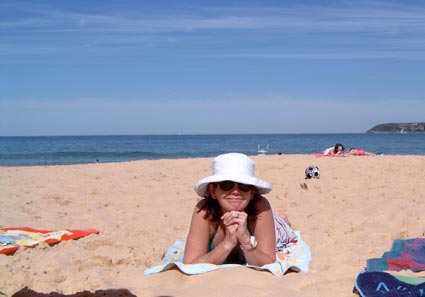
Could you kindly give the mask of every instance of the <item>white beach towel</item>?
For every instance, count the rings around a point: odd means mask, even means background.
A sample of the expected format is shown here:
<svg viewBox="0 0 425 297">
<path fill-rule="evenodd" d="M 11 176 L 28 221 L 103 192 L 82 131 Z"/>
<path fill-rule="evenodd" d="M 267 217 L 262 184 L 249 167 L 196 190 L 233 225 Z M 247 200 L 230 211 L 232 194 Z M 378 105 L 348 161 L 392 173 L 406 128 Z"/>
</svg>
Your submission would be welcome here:
<svg viewBox="0 0 425 297">
<path fill-rule="evenodd" d="M 170 248 L 162 261 L 162 264 L 147 269 L 143 272 L 148 275 L 172 269 L 176 267 L 185 274 L 199 274 L 225 268 L 246 267 L 258 270 L 265 270 L 270 272 L 277 276 L 283 276 L 289 269 L 296 271 L 308 272 L 309 265 L 311 261 L 311 254 L 309 246 L 301 240 L 300 231 L 294 231 L 297 236 L 297 241 L 288 243 L 286 247 L 276 252 L 276 262 L 259 267 L 260 266 L 233 264 L 228 264 L 216 265 L 207 263 L 193 264 L 183 264 L 185 241 L 176 241 L 171 248 Z"/>
</svg>

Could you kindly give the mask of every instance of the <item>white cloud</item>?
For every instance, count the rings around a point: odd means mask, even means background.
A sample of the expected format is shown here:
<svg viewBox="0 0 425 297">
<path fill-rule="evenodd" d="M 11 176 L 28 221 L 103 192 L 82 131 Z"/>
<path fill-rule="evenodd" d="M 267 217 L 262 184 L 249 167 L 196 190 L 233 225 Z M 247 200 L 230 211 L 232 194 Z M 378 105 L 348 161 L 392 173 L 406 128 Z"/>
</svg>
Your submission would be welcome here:
<svg viewBox="0 0 425 297">
<path fill-rule="evenodd" d="M 54 4 L 27 3 L 23 6 L 16 5 L 4 5 L 5 13 L 12 7 L 30 14 L 25 18 L 0 18 L 0 27 L 13 34 L 14 38 L 4 38 L 1 54 L 24 53 L 22 48 L 26 48 L 27 55 L 37 50 L 41 53 L 65 51 L 73 39 L 74 50 L 78 50 L 78 44 L 87 44 L 87 40 L 97 40 L 89 45 L 100 52 L 109 50 L 104 44 L 123 45 L 122 50 L 136 50 L 138 45 L 144 47 L 148 43 L 153 43 L 159 46 L 175 41 L 179 34 L 187 37 L 179 40 L 190 46 L 194 46 L 207 40 L 226 43 L 230 40 L 257 41 L 275 39 L 291 41 L 281 46 L 286 51 L 278 50 L 266 51 L 253 42 L 251 52 L 244 48 L 235 48 L 227 57 L 237 56 L 247 58 L 272 57 L 276 58 L 353 59 L 373 58 L 388 59 L 396 58 L 405 59 L 423 59 L 425 55 L 425 8 L 421 5 L 404 5 L 400 2 L 355 1 L 357 2 L 336 2 L 332 5 L 311 5 L 296 4 L 271 7 L 264 4 L 260 6 L 230 7 L 213 7 L 201 6 L 190 9 L 186 12 L 168 10 L 162 14 L 160 9 L 149 15 L 140 7 L 125 7 L 106 13 L 100 9 L 96 12 L 84 11 L 84 7 L 76 7 L 72 10 L 61 10 Z M 43 49 L 35 42 L 31 45 L 21 41 L 27 34 L 44 35 Z M 57 44 L 55 36 L 58 32 L 71 37 L 62 44 Z M 308 43 L 298 45 L 300 39 Z M 137 47 L 126 47 L 130 42 Z M 309 45 L 308 39 L 317 43 Z M 226 56 L 226 48 L 220 53 Z M 317 35 L 321 38 L 311 38 Z"/>
</svg>

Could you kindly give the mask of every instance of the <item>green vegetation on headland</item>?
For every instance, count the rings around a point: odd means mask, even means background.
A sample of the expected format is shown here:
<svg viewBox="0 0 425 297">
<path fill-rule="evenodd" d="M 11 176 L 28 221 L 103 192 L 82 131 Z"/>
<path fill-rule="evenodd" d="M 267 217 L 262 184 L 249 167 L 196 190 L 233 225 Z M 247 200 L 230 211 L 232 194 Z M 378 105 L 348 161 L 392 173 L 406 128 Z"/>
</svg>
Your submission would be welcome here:
<svg viewBox="0 0 425 297">
<path fill-rule="evenodd" d="M 390 123 L 380 124 L 375 126 L 367 131 L 367 133 L 421 133 L 425 133 L 425 122 L 413 122 L 411 123 Z"/>
</svg>

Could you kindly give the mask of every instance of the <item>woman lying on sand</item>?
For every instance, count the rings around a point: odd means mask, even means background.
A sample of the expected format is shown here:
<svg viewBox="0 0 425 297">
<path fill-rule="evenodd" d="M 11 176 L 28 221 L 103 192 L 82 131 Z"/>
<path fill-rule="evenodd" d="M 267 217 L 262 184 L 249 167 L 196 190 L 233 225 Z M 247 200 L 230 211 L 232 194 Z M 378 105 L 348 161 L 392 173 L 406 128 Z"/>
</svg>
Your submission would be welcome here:
<svg viewBox="0 0 425 297">
<path fill-rule="evenodd" d="M 325 149 L 322 153 L 322 154 L 327 155 L 334 156 L 338 156 L 343 154 L 343 152 L 345 149 L 343 145 L 339 143 L 338 143 L 333 147 L 332 147 Z"/>
<path fill-rule="evenodd" d="M 230 153 L 216 157 L 213 162 L 213 175 L 202 179 L 195 185 L 195 190 L 203 199 L 197 204 L 193 213 L 191 225 L 185 248 L 184 263 L 209 263 L 216 264 L 231 263 L 246 264 L 260 266 L 271 263 L 276 262 L 276 234 L 279 234 L 278 244 L 284 241 L 288 242 L 294 239 L 295 235 L 287 222 L 280 217 L 274 215 L 267 199 L 261 195 L 270 192 L 272 187 L 270 183 L 254 177 L 255 166 L 253 161 L 245 155 L 236 153 Z M 275 231 L 275 226 L 281 229 Z M 275 223 L 275 219 L 281 220 Z"/>
<path fill-rule="evenodd" d="M 350 148 L 346 154 L 346 155 L 351 156 L 349 155 L 356 156 L 373 156 L 376 154 L 363 150 L 364 149 L 354 148 Z"/>
</svg>

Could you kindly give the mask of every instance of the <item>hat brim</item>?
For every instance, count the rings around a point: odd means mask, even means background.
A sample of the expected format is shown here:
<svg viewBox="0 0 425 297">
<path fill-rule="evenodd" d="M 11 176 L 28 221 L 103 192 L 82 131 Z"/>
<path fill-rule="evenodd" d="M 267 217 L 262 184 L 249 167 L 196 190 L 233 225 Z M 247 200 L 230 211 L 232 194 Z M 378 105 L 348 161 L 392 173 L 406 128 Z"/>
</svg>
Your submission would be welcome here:
<svg viewBox="0 0 425 297">
<path fill-rule="evenodd" d="M 265 194 L 270 192 L 273 186 L 268 182 L 248 175 L 235 177 L 234 175 L 230 176 L 226 175 L 214 175 L 212 176 L 206 177 L 202 179 L 195 185 L 194 189 L 197 194 L 202 197 L 208 197 L 209 192 L 208 191 L 208 185 L 211 183 L 219 182 L 223 181 L 228 180 L 240 183 L 251 185 L 257 188 L 258 192 L 261 194 Z"/>
</svg>

